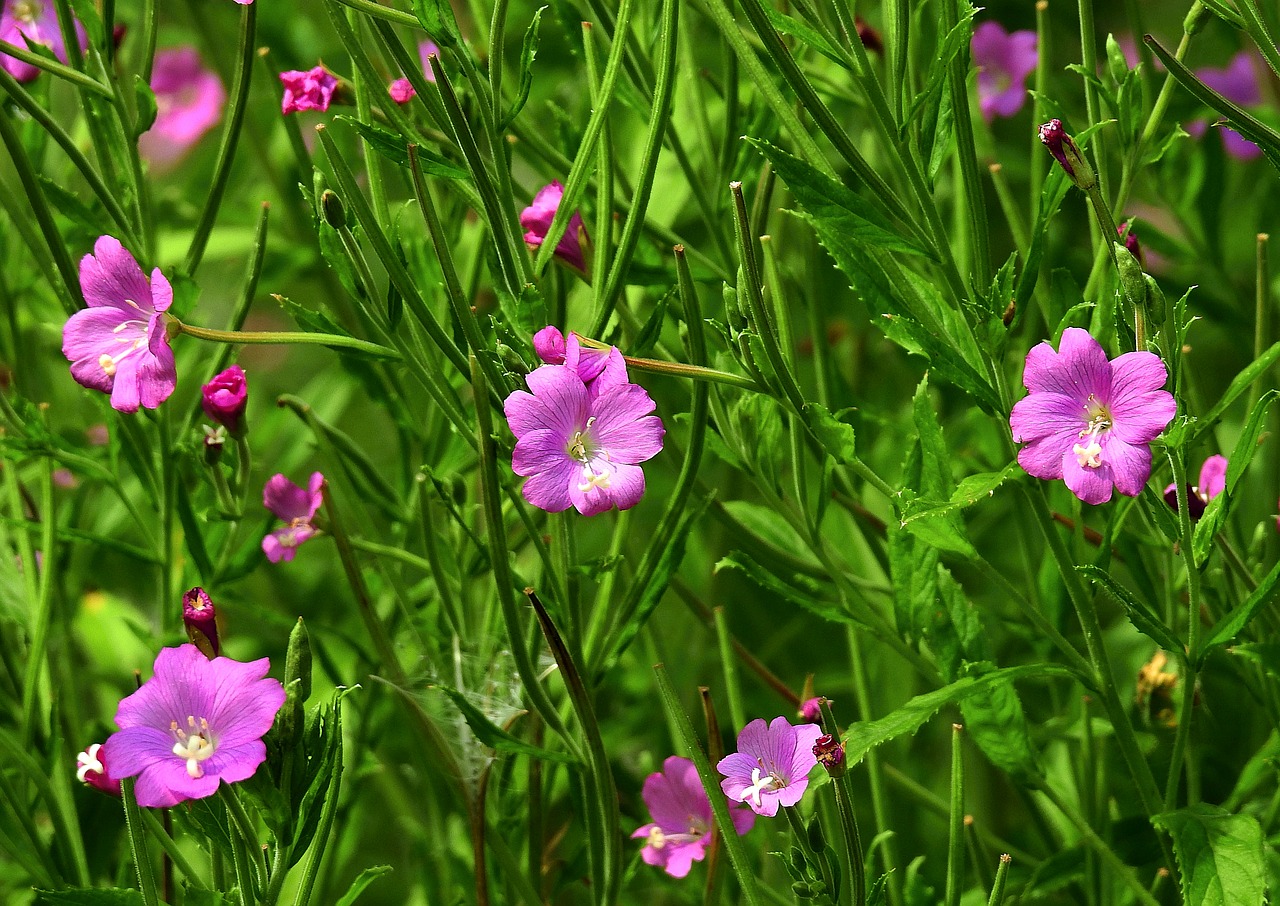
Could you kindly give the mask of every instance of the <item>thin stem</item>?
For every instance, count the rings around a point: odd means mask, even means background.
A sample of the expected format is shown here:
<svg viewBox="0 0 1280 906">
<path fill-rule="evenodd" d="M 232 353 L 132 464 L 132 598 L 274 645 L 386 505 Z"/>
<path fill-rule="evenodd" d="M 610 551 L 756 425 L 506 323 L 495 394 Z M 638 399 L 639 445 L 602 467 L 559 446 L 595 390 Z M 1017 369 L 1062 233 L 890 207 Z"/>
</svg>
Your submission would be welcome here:
<svg viewBox="0 0 1280 906">
<path fill-rule="evenodd" d="M 963 726 L 959 724 L 952 724 L 951 773 L 948 852 L 945 893 L 945 906 L 959 906 L 965 870 L 964 807 Z"/>
<path fill-rule="evenodd" d="M 169 858 L 192 886 L 202 889 L 207 889 L 207 885 L 202 881 L 200 873 L 193 867 L 172 837 L 164 828 L 161 822 L 150 809 L 139 809 L 142 822 L 146 828 L 162 847 Z"/>
<path fill-rule="evenodd" d="M 146 841 L 140 809 L 134 794 L 136 778 L 127 778 L 122 781 L 121 790 L 128 837 L 144 906 L 159 906 L 156 883 L 146 845 Z"/>
<path fill-rule="evenodd" d="M 1190 518 L 1184 446 L 1176 450 L 1170 449 L 1167 454 L 1172 469 L 1176 490 L 1180 531 L 1179 549 L 1187 576 L 1188 590 L 1188 611 L 1187 650 L 1192 656 L 1188 658 L 1182 650 L 1173 653 L 1179 658 L 1181 667 L 1179 679 L 1182 694 L 1164 801 L 1166 812 L 1176 808 L 1181 774 L 1184 766 L 1188 774 L 1188 797 L 1190 801 L 1192 792 L 1190 780 L 1193 755 L 1186 752 L 1192 722 L 1197 674 L 1196 659 L 1200 652 L 1201 618 L 1201 575 L 1195 561 L 1193 541 L 1194 533 Z"/>
<path fill-rule="evenodd" d="M 183 334 L 207 341 L 232 344 L 253 345 L 282 344 L 315 345 L 354 350 L 389 359 L 399 359 L 400 355 L 397 350 L 345 335 L 304 332 L 225 331 L 194 326 L 171 317 L 168 322 L 171 328 Z"/>
</svg>

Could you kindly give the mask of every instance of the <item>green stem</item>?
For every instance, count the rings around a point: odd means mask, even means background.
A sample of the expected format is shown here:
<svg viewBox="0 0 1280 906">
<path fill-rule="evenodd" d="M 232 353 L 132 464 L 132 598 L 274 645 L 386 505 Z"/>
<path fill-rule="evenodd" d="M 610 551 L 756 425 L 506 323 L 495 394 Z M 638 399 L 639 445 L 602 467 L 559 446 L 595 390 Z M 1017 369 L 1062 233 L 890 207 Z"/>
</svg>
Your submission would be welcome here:
<svg viewBox="0 0 1280 906">
<path fill-rule="evenodd" d="M 161 822 L 150 809 L 138 809 L 142 822 L 150 833 L 157 841 L 174 864 L 192 886 L 204 890 L 208 889 L 206 884 L 201 880 L 201 875 L 190 863 L 181 849 L 173 839 L 171 835 L 165 831 Z"/>
<path fill-rule="evenodd" d="M 1193 541 L 1194 535 L 1188 502 L 1189 487 L 1185 459 L 1186 447 L 1171 449 L 1166 452 L 1172 468 L 1176 491 L 1180 531 L 1179 549 L 1187 576 L 1188 590 L 1188 610 L 1187 651 L 1198 655 L 1200 648 L 1201 622 L 1201 575 L 1195 561 Z M 1197 669 L 1195 658 L 1186 656 L 1184 651 L 1175 651 L 1181 666 L 1179 679 L 1182 695 L 1164 800 L 1165 811 L 1171 811 L 1176 807 L 1180 780 L 1184 764 L 1189 778 L 1188 805 L 1193 805 L 1190 779 L 1193 755 L 1186 752 L 1193 716 Z"/>
<path fill-rule="evenodd" d="M 1013 858 L 1008 854 L 1002 854 L 999 858 L 998 867 L 987 906 L 1002 906 L 1009 868 Z"/>
<path fill-rule="evenodd" d="M 805 856 L 809 864 L 817 867 L 828 896 L 834 896 L 836 889 L 831 864 L 824 851 L 820 853 L 815 850 L 811 844 L 807 830 L 796 807 L 783 807 L 779 810 L 785 815 L 797 844 Z M 821 821 L 816 812 L 812 821 Z"/>
<path fill-rule="evenodd" d="M 952 724 L 950 805 L 948 825 L 949 833 L 945 896 L 945 906 L 959 906 L 965 871 L 964 806 L 963 728 L 961 724 Z"/>
<path fill-rule="evenodd" d="M 971 62 L 968 45 L 952 57 L 948 77 L 955 131 L 955 138 L 963 186 L 972 253 L 971 283 L 983 287 L 990 280 L 991 264 L 987 218 L 982 181 L 979 173 L 969 98 L 967 77 Z M 957 23 L 956 0 L 941 0 L 943 34 L 947 34 Z"/>
<path fill-rule="evenodd" d="M 0 54 L 13 57 L 103 97 L 109 99 L 113 98 L 113 91 L 88 75 L 66 65 L 0 39 Z"/>
<path fill-rule="evenodd" d="M 1268 347 L 1271 330 L 1271 299 L 1269 261 L 1268 251 L 1269 235 L 1265 233 L 1258 233 L 1256 238 L 1255 265 L 1255 317 L 1254 360 L 1260 359 Z M 1245 412 L 1252 412 L 1256 405 L 1264 388 L 1267 372 L 1263 371 L 1258 374 L 1251 386 Z"/>
<path fill-rule="evenodd" d="M 767 392 L 757 382 L 748 377 L 701 366 L 628 356 L 624 356 L 627 365 L 642 371 L 672 375 L 689 378 L 696 381 L 719 383 L 754 391 L 760 393 Z"/>
<path fill-rule="evenodd" d="M 194 326 L 169 317 L 169 326 L 181 333 L 206 341 L 232 344 L 253 345 L 279 344 L 318 345 L 341 349 L 349 349 L 389 359 L 397 359 L 401 356 L 396 350 L 356 338 L 344 335 L 304 332 L 225 331 Z"/>
<path fill-rule="evenodd" d="M 866 902 L 866 887 L 865 858 L 855 811 L 850 779 L 845 771 L 841 770 L 837 777 L 833 772 L 832 783 L 846 848 L 846 855 L 853 877 L 853 906 L 863 906 Z M 829 700 L 822 698 L 821 709 L 824 732 L 838 739 L 839 732 Z"/>
<path fill-rule="evenodd" d="M 726 693 L 729 701 L 730 717 L 735 727 L 742 727 L 746 725 L 745 711 L 742 702 L 740 685 L 738 680 L 731 636 L 723 607 L 715 607 L 713 611 L 715 628 L 724 678 Z"/>
<path fill-rule="evenodd" d="M 147 849 L 141 813 L 134 794 L 136 778 L 127 778 L 122 781 L 121 790 L 128 837 L 144 906 L 159 906 L 156 883 Z"/>
<path fill-rule="evenodd" d="M 37 706 L 37 698 L 45 671 L 52 677 L 53 673 L 48 654 L 48 642 L 53 610 L 53 592 L 61 564 L 57 563 L 57 549 L 55 545 L 56 518 L 53 509 L 52 477 L 53 459 L 46 459 L 41 473 L 41 510 L 34 515 L 41 520 L 41 559 L 39 567 L 33 553 L 22 564 L 24 576 L 39 577 L 38 594 L 32 601 L 36 609 L 32 625 L 22 695 L 23 733 L 23 747 L 30 748 L 36 739 L 36 721 L 46 713 L 46 708 Z M 16 480 L 10 485 L 11 497 L 21 507 Z M 7 480 L 14 471 L 12 467 L 4 468 Z M 51 810 L 56 806 L 49 802 Z"/>
</svg>

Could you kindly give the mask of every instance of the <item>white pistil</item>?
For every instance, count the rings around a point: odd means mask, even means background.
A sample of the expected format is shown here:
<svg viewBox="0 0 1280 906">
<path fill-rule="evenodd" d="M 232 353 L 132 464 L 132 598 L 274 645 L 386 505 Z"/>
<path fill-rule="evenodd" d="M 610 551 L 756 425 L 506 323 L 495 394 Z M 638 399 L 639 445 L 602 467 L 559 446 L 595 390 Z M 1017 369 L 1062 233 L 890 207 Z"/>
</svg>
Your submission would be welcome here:
<svg viewBox="0 0 1280 906">
<path fill-rule="evenodd" d="M 171 730 L 176 740 L 172 750 L 174 755 L 185 760 L 188 774 L 195 780 L 205 775 L 201 763 L 213 755 L 216 747 L 209 730 L 207 720 L 201 718 L 198 727 L 194 716 L 187 716 L 188 731 L 181 729 L 176 721 L 171 722 Z"/>
<path fill-rule="evenodd" d="M 82 783 L 87 782 L 86 775 L 91 772 L 100 774 L 104 773 L 104 766 L 97 756 L 102 744 L 95 744 L 77 755 L 77 779 Z"/>
<path fill-rule="evenodd" d="M 757 767 L 752 769 L 752 785 L 741 794 L 739 801 L 745 802 L 749 800 L 759 808 L 762 804 L 761 797 L 762 793 L 775 791 L 785 786 L 785 782 L 772 773 L 762 775 L 761 768 Z"/>
<path fill-rule="evenodd" d="M 1090 394 L 1084 406 L 1089 416 L 1086 426 L 1077 436 L 1082 439 L 1088 438 L 1087 443 L 1073 445 L 1072 452 L 1076 456 L 1078 464 L 1083 468 L 1099 468 L 1102 464 L 1102 449 L 1098 440 L 1101 433 L 1110 429 L 1112 425 L 1110 414 L 1104 406 L 1100 404 L 1094 395 Z"/>
</svg>

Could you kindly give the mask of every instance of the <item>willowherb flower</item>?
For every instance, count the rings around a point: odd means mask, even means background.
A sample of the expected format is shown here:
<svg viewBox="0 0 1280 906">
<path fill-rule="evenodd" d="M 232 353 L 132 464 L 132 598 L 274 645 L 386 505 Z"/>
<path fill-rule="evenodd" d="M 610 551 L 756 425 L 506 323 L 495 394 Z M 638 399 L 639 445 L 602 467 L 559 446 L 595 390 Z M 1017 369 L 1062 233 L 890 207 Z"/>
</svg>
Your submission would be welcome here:
<svg viewBox="0 0 1280 906">
<path fill-rule="evenodd" d="M 424 75 L 426 80 L 433 84 L 436 80 L 430 57 L 439 54 L 439 47 L 432 41 L 428 40 L 419 43 L 418 49 Z M 409 79 L 404 77 L 394 80 L 390 85 L 388 91 L 393 101 L 398 104 L 405 104 L 417 94 Z"/>
<path fill-rule="evenodd" d="M 836 736 L 828 734 L 819 737 L 811 749 L 818 763 L 822 765 L 829 775 L 836 778 L 842 777 L 847 768 L 845 761 L 845 748 L 843 742 Z"/>
<path fill-rule="evenodd" d="M 287 114 L 310 110 L 327 111 L 338 85 L 338 79 L 320 64 L 308 71 L 288 71 L 280 73 L 280 79 L 284 87 L 282 102 L 282 113 Z"/>
<path fill-rule="evenodd" d="M 567 340 L 556 326 L 549 325 L 536 333 L 533 338 L 534 351 L 544 363 L 566 366 L 576 371 L 594 399 L 603 392 L 626 383 L 629 379 L 624 358 L 616 346 L 603 349 L 583 345 L 576 333 L 571 331 Z"/>
<path fill-rule="evenodd" d="M 163 313 L 172 305 L 172 288 L 158 267 L 152 271 L 150 282 L 132 255 L 114 237 L 101 236 L 95 244 L 94 253 L 82 259 L 79 273 L 81 288 L 89 307 L 72 315 L 63 329 L 63 353 L 71 362 L 71 375 L 81 385 L 110 394 L 112 407 L 123 412 L 134 412 L 140 407 L 154 409 L 166 400 L 176 387 L 176 373 Z"/>
<path fill-rule="evenodd" d="M 1040 140 L 1078 188 L 1085 191 L 1092 189 L 1097 184 L 1096 175 L 1076 143 L 1066 130 L 1061 120 L 1055 118 L 1039 127 L 1038 134 Z"/>
<path fill-rule="evenodd" d="M 1000 23 L 988 20 L 975 28 L 971 41 L 971 51 L 974 65 L 978 68 L 978 90 L 981 114 L 986 122 L 991 123 L 995 117 L 1012 117 L 1022 109 L 1027 97 L 1026 81 L 1037 65 L 1037 34 L 1026 29 L 1008 33 Z"/>
<path fill-rule="evenodd" d="M 192 46 L 160 50 L 156 52 L 150 86 L 155 94 L 157 113 L 153 126 L 139 137 L 138 146 L 141 154 L 154 164 L 165 166 L 174 164 L 220 120 L 227 94 L 219 77 L 203 65 L 197 51 Z"/>
<path fill-rule="evenodd" d="M 1259 78 L 1258 62 L 1254 52 L 1243 50 L 1235 55 L 1228 66 L 1224 68 L 1206 67 L 1195 70 L 1195 75 L 1208 87 L 1232 102 L 1243 107 L 1256 106 L 1262 102 L 1261 86 Z M 1225 152 L 1236 159 L 1246 161 L 1255 159 L 1263 153 L 1257 145 L 1223 124 L 1219 129 Z M 1208 128 L 1208 123 L 1202 119 L 1187 124 L 1187 132 L 1198 138 L 1204 135 Z"/>
<path fill-rule="evenodd" d="M 531 504 L 549 512 L 560 512 L 572 506 L 584 515 L 595 515 L 611 508 L 627 509 L 639 502 L 645 489 L 644 473 L 638 465 L 660 452 L 665 429 L 658 417 L 650 414 L 656 407 L 644 388 L 624 382 L 593 397 L 576 370 L 568 365 L 542 365 L 527 376 L 530 392 L 516 390 L 504 400 L 504 411 L 517 440 L 511 464 L 515 474 L 528 477 L 521 492 Z"/>
<path fill-rule="evenodd" d="M 77 755 L 77 780 L 99 791 L 119 797 L 121 795 L 119 782 L 110 780 L 107 774 L 103 759 L 102 744 L 94 743 Z"/>
<path fill-rule="evenodd" d="M 204 412 L 211 420 L 227 429 L 232 436 L 238 436 L 244 432 L 244 415 L 247 404 L 247 385 L 244 370 L 238 365 L 231 365 L 202 386 L 201 397 L 201 405 Z"/>
<path fill-rule="evenodd" d="M 220 654 L 216 609 L 212 600 L 202 587 L 194 587 L 183 595 L 183 623 L 189 639 L 206 657 L 213 658 Z"/>
<path fill-rule="evenodd" d="M 642 859 L 648 864 L 660 867 L 674 878 L 683 878 L 688 874 L 693 862 L 702 860 L 710 843 L 714 822 L 712 808 L 692 760 L 672 755 L 663 762 L 663 770 L 649 775 L 643 784 L 642 797 L 653 821 L 640 827 L 631 835 L 633 839 L 644 838 L 646 842 L 641 852 Z M 748 809 L 735 807 L 730 809 L 730 818 L 738 835 L 746 834 L 754 825 L 755 815 Z"/>
<path fill-rule="evenodd" d="M 558 181 L 554 181 L 537 192 L 531 204 L 520 212 L 520 225 L 525 229 L 524 240 L 531 249 L 538 250 L 546 237 L 563 196 L 564 186 Z M 585 228 L 580 212 L 575 210 L 553 254 L 570 267 L 582 274 L 587 273 L 583 246 L 587 239 Z"/>
<path fill-rule="evenodd" d="M 807 788 L 809 772 L 819 763 L 812 749 L 823 734 L 821 728 L 813 724 L 792 725 L 782 716 L 774 718 L 767 726 L 763 719 L 752 720 L 738 735 L 738 751 L 720 760 L 716 767 L 725 777 L 720 786 L 730 801 L 746 803 L 756 814 L 767 817 L 775 816 L 779 806 L 790 807 L 798 802 Z"/>
<path fill-rule="evenodd" d="M 1101 346 L 1085 329 L 1066 328 L 1058 353 L 1045 341 L 1028 352 L 1023 381 L 1030 393 L 1013 407 L 1010 419 L 1014 442 L 1025 444 L 1018 453 L 1019 464 L 1032 476 L 1046 480 L 1063 479 L 1070 490 L 1084 502 L 1095 505 L 1111 500 L 1113 488 L 1126 496 L 1138 496 L 1152 472 L 1149 443 L 1163 431 L 1176 413 L 1175 399 L 1162 388 L 1167 379 L 1167 369 L 1159 357 L 1146 351 L 1126 353 L 1109 362 Z"/>
<path fill-rule="evenodd" d="M 68 61 L 63 35 L 58 23 L 54 0 L 4 0 L 3 9 L 0 13 L 0 40 L 26 50 L 29 43 L 48 47 L 58 61 L 65 63 Z M 38 67 L 0 52 L 0 65 L 19 82 L 33 81 L 41 71 Z M 87 46 L 87 36 L 78 19 L 74 24 L 78 40 L 82 49 Z"/>
<path fill-rule="evenodd" d="M 107 739 L 100 754 L 111 781 L 137 776 L 135 795 L 140 806 L 164 807 L 214 794 L 222 781 L 232 783 L 250 778 L 267 757 L 263 738 L 285 700 L 284 689 L 279 681 L 265 677 L 270 665 L 267 658 L 245 663 L 221 657 L 211 660 L 190 644 L 161 650 L 155 662 L 153 676 L 135 692 L 121 701 L 115 717 L 120 730 Z"/>
<path fill-rule="evenodd" d="M 1187 489 L 1187 502 L 1189 515 L 1192 520 L 1198 519 L 1204 514 L 1207 504 L 1225 489 L 1228 459 L 1221 455 L 1213 455 L 1205 460 L 1200 471 L 1197 484 Z M 1177 488 L 1176 483 L 1170 483 L 1164 490 L 1163 495 L 1166 502 L 1174 511 L 1178 511 Z"/>
<path fill-rule="evenodd" d="M 804 700 L 801 704 L 797 715 L 810 723 L 818 723 L 821 719 L 821 705 L 824 699 L 821 695 Z"/>
<path fill-rule="evenodd" d="M 304 489 L 292 483 L 282 474 L 275 474 L 264 486 L 263 498 L 264 506 L 286 524 L 265 536 L 261 546 L 270 562 L 291 561 L 296 553 L 296 548 L 314 536 L 318 530 L 310 523 L 323 503 L 324 476 L 319 472 L 314 472 L 310 478 L 308 487 Z"/>
</svg>

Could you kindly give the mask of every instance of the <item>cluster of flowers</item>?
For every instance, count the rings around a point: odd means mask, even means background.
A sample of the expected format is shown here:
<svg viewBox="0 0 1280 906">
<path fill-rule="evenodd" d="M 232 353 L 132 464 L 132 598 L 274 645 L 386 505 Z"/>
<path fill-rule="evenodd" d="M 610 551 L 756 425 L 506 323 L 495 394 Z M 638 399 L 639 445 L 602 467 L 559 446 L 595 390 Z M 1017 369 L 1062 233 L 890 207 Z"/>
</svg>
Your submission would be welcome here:
<svg viewBox="0 0 1280 906">
<path fill-rule="evenodd" d="M 184 595 L 184 620 L 193 643 L 160 650 L 150 679 L 119 703 L 115 719 L 119 729 L 100 744 L 91 745 L 77 756 L 77 775 L 80 781 L 107 793 L 119 796 L 121 780 L 137 777 L 134 792 L 139 806 L 164 807 L 213 795 L 222 782 L 233 783 L 251 778 L 266 758 L 264 738 L 286 698 L 281 682 L 267 677 L 269 658 L 244 663 L 220 656 L 214 605 L 204 590 L 196 587 Z"/>
<path fill-rule="evenodd" d="M 780 807 L 796 806 L 807 789 L 810 772 L 821 762 L 832 770 L 843 762 L 843 747 L 813 723 L 793 725 L 781 715 L 767 724 L 762 718 L 751 721 L 738 735 L 737 751 L 718 761 L 717 768 L 723 776 L 719 787 L 731 806 L 730 817 L 736 833 L 744 836 L 754 825 L 756 816 L 774 817 Z M 670 875 L 679 879 L 687 875 L 694 861 L 701 861 L 711 840 L 714 822 L 711 802 L 691 760 L 673 755 L 664 761 L 663 770 L 649 775 L 643 784 L 642 797 L 653 821 L 638 828 L 631 837 L 645 840 L 641 856 L 647 864 L 661 867 Z"/>
<path fill-rule="evenodd" d="M 282 113 L 289 114 L 307 111 L 326 112 L 337 94 L 340 98 L 343 82 L 321 63 L 309 70 L 293 70 L 280 73 L 280 78 L 283 89 Z M 400 106 L 407 103 L 417 94 L 409 79 L 403 77 L 393 80 L 388 87 L 388 93 L 392 101 Z M 432 63 L 432 57 L 438 57 L 440 49 L 433 41 L 420 42 L 418 49 L 425 80 L 432 83 L 436 81 Z"/>
</svg>

